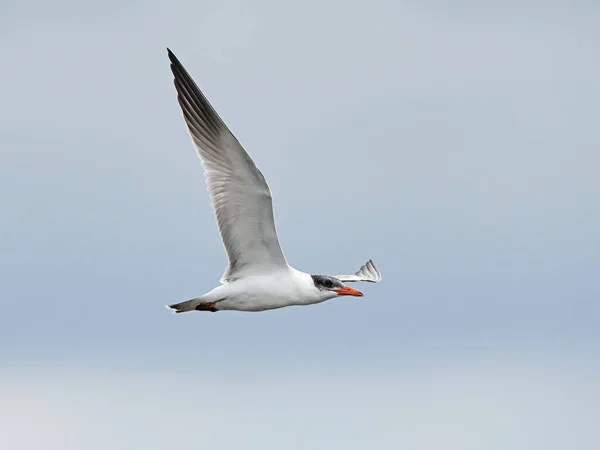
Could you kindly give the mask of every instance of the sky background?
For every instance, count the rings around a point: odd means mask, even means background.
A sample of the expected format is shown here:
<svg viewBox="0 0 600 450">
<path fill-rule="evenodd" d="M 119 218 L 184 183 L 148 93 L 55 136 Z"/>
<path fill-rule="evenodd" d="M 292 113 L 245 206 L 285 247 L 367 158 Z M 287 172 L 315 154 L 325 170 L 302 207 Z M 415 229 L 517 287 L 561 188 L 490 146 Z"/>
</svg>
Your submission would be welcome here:
<svg viewBox="0 0 600 450">
<path fill-rule="evenodd" d="M 598 129 L 600 94 L 600 6 L 587 2 L 313 1 L 290 3 L 273 1 L 4 1 L 0 1 L 0 267 L 0 447 L 13 450 L 54 449 L 327 449 L 510 450 L 596 449 L 600 447 L 600 237 L 600 137 Z M 168 45 L 177 55 L 266 176 L 273 191 L 277 229 L 289 264 L 309 273 L 352 273 L 371 257 L 380 266 L 384 282 L 359 286 L 366 296 L 260 313 L 171 314 L 163 306 L 202 294 L 216 286 L 226 263 L 198 161 L 181 117 L 165 50 Z"/>
</svg>

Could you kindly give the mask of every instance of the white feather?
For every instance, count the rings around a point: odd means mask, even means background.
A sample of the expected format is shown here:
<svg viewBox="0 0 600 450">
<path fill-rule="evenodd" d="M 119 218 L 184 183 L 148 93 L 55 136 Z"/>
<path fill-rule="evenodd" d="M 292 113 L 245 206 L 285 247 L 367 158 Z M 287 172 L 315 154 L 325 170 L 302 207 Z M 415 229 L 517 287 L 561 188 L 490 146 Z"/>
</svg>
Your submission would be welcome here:
<svg viewBox="0 0 600 450">
<path fill-rule="evenodd" d="M 351 275 L 340 275 L 334 276 L 343 282 L 368 282 L 377 283 L 381 281 L 382 277 L 381 273 L 378 268 L 372 260 L 370 260 L 360 268 L 355 274 Z"/>
</svg>

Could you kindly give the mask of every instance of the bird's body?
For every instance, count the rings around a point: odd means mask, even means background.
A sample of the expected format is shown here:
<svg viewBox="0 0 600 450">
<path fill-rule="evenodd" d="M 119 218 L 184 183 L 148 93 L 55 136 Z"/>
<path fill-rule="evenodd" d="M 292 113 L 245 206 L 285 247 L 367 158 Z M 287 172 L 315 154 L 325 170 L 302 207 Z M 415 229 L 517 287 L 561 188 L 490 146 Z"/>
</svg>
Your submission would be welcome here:
<svg viewBox="0 0 600 450">
<path fill-rule="evenodd" d="M 195 303 L 194 310 L 199 305 L 212 305 L 215 310 L 239 310 L 255 312 L 295 305 L 307 305 L 322 302 L 338 295 L 330 291 L 324 291 L 316 295 L 312 278 L 307 274 L 291 268 L 267 275 L 259 275 L 251 276 L 218 286 L 208 293 L 197 299 L 189 300 Z"/>
<path fill-rule="evenodd" d="M 280 247 L 274 223 L 271 193 L 264 177 L 242 146 L 229 130 L 173 53 L 169 49 L 169 56 L 179 103 L 190 134 L 204 168 L 207 185 L 215 213 L 219 230 L 229 259 L 229 264 L 221 280 L 222 284 L 203 296 L 168 306 L 178 313 L 196 310 L 214 312 L 220 310 L 261 311 L 296 305 L 311 305 L 342 295 L 363 296 L 359 291 L 344 285 L 343 281 L 360 281 L 377 282 L 381 280 L 381 274 L 371 260 L 354 275 L 329 276 L 311 275 L 297 270 L 289 266 Z"/>
</svg>

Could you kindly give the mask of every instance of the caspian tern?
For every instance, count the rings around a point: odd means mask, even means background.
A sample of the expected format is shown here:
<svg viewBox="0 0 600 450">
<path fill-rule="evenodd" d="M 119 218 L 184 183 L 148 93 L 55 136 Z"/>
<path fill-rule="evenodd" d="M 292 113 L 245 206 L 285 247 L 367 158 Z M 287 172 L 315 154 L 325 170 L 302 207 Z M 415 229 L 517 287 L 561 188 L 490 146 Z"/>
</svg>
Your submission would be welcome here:
<svg viewBox="0 0 600 450">
<path fill-rule="evenodd" d="M 280 246 L 274 223 L 271 192 L 264 177 L 250 157 L 219 116 L 174 54 L 167 48 L 179 104 L 189 132 L 203 166 L 209 194 L 216 217 L 218 227 L 228 258 L 229 264 L 218 286 L 206 294 L 168 307 L 178 313 L 197 310 L 215 312 L 221 310 L 260 311 L 296 305 L 307 305 L 319 303 L 340 296 L 363 296 L 361 292 L 343 283 L 361 281 L 378 283 L 382 276 L 373 261 L 368 261 L 356 274 L 335 276 L 311 275 L 297 270 L 288 265 Z"/>
</svg>

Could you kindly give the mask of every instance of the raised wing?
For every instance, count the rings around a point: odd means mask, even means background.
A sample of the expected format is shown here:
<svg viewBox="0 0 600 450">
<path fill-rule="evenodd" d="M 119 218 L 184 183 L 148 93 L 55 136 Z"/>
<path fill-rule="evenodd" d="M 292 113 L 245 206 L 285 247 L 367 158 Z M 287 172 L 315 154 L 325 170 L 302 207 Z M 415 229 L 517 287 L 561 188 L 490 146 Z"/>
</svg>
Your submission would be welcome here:
<svg viewBox="0 0 600 450">
<path fill-rule="evenodd" d="M 361 267 L 358 272 L 353 275 L 340 275 L 334 276 L 343 282 L 370 282 L 377 283 L 382 280 L 381 271 L 380 273 L 379 269 L 371 259 L 366 264 Z"/>
<path fill-rule="evenodd" d="M 220 282 L 228 282 L 247 275 L 268 273 L 278 268 L 289 267 L 280 247 L 274 223 L 271 192 L 264 177 L 255 165 L 251 158 L 227 127 L 174 54 L 168 50 L 172 70 L 179 103 L 188 129 L 204 169 L 209 194 L 215 213 L 218 227 L 228 256 L 229 264 Z"/>
</svg>

